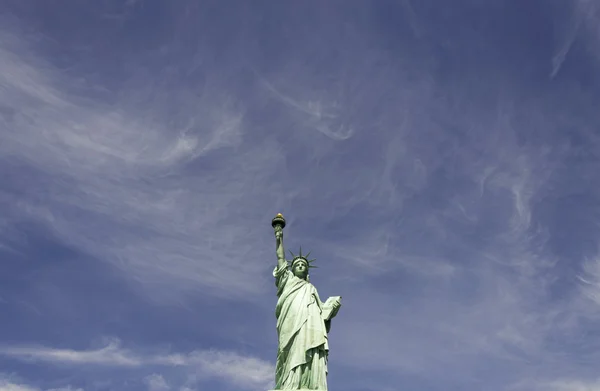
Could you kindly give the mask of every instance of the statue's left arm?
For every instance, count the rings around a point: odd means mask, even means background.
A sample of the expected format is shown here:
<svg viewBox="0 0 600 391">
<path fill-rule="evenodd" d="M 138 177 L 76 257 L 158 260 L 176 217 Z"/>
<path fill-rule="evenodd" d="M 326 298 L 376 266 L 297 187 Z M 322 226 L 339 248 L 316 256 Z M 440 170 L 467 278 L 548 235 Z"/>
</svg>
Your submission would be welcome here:
<svg viewBox="0 0 600 391">
<path fill-rule="evenodd" d="M 322 313 L 327 334 L 329 333 L 331 328 L 331 321 L 337 314 L 341 305 L 341 297 L 339 296 L 337 297 L 331 297 L 324 303 L 322 303 Z"/>
<path fill-rule="evenodd" d="M 336 296 L 328 298 L 326 302 L 322 303 L 322 316 L 325 321 L 330 320 L 336 316 L 341 306 L 341 296 Z"/>
</svg>

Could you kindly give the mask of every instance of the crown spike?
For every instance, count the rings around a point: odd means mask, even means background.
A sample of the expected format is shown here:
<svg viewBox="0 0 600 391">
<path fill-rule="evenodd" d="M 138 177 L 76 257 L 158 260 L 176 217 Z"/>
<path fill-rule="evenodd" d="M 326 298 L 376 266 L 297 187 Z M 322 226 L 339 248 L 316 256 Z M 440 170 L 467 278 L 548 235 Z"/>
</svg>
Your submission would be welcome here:
<svg viewBox="0 0 600 391">
<path fill-rule="evenodd" d="M 311 263 L 315 261 L 317 259 L 308 259 L 309 254 L 310 256 L 310 251 L 309 253 L 305 255 L 302 254 L 302 249 L 300 245 L 299 253 L 298 254 L 294 254 L 291 250 L 288 250 L 292 256 L 292 260 L 290 261 L 289 262 L 290 267 L 294 265 L 295 262 L 301 260 L 305 261 L 309 269 L 310 268 L 316 268 L 316 266 L 312 266 Z"/>
</svg>

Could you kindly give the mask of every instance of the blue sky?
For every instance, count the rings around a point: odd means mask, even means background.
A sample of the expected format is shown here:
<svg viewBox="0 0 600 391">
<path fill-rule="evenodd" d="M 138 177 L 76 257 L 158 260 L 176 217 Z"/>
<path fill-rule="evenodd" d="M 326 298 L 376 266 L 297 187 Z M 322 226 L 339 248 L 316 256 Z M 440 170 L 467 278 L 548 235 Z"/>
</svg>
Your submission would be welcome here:
<svg viewBox="0 0 600 391">
<path fill-rule="evenodd" d="M 279 211 L 286 215 L 285 244 L 290 250 L 311 250 L 319 266 L 310 274 L 322 297 L 343 295 L 343 307 L 332 325 L 329 385 L 331 390 L 600 391 L 600 218 L 600 2 L 593 0 L 452 0 L 308 1 L 8 0 L 0 4 L 0 391 L 268 390 L 272 385 L 277 345 L 274 311 L 276 293 L 271 272 L 277 261 L 270 219 Z"/>
</svg>

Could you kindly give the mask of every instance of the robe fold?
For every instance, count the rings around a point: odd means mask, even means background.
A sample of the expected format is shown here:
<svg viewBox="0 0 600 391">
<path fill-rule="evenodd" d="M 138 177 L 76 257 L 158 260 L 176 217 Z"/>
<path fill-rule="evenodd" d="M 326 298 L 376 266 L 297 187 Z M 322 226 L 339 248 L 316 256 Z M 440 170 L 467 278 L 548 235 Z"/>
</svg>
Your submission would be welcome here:
<svg viewBox="0 0 600 391">
<path fill-rule="evenodd" d="M 323 314 L 324 304 L 320 299 L 316 288 L 308 282 L 295 276 L 284 264 L 283 266 L 274 268 L 273 274 L 277 288 L 278 301 L 276 306 L 277 328 L 279 340 L 279 345 L 276 368 L 276 390 L 295 390 L 299 389 L 326 390 L 327 386 L 326 380 L 328 348 L 327 333 Z"/>
</svg>

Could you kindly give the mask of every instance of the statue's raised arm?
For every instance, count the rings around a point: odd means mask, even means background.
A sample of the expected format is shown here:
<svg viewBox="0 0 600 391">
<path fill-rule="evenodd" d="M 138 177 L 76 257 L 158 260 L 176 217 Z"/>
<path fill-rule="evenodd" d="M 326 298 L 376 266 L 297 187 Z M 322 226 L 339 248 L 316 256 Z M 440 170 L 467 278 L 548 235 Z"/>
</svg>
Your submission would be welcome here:
<svg viewBox="0 0 600 391">
<path fill-rule="evenodd" d="M 287 262 L 285 259 L 285 252 L 283 242 L 283 228 L 285 227 L 286 223 L 281 213 L 278 213 L 272 221 L 272 225 L 274 229 L 276 240 L 276 251 L 278 262 L 278 267 L 281 268 L 284 266 L 287 266 Z"/>
<path fill-rule="evenodd" d="M 308 254 L 303 256 L 301 248 L 298 255 L 291 254 L 293 258 L 289 266 L 285 258 L 283 242 L 283 229 L 285 225 L 285 219 L 279 213 L 272 221 L 272 225 L 275 231 L 278 265 L 273 272 L 277 289 L 278 302 L 276 307 L 277 327 L 279 343 L 276 368 L 276 390 L 327 390 L 327 360 L 329 348 L 328 341 L 328 335 L 331 319 L 335 317 L 341 305 L 341 296 L 330 297 L 326 302 L 322 302 L 315 287 L 310 283 L 309 270 L 313 261 L 308 259 Z"/>
</svg>

